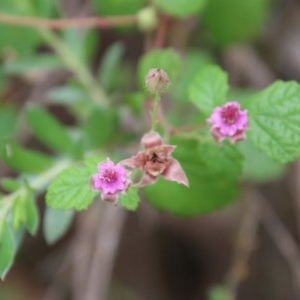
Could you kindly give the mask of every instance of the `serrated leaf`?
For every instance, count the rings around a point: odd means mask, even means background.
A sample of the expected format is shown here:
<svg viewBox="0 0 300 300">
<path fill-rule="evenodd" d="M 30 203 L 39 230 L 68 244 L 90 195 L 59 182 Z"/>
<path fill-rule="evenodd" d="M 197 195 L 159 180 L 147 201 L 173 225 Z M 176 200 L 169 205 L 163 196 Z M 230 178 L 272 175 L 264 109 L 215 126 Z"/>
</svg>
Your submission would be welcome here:
<svg viewBox="0 0 300 300">
<path fill-rule="evenodd" d="M 138 194 L 138 190 L 136 188 L 130 187 L 126 194 L 120 194 L 120 202 L 122 206 L 129 210 L 135 211 L 137 208 L 139 204 L 140 200 L 140 198 Z"/>
<path fill-rule="evenodd" d="M 140 85 L 143 89 L 145 86 L 145 78 L 149 70 L 153 68 L 158 68 L 162 69 L 167 72 L 168 75 L 172 84 L 175 80 L 177 76 L 181 65 L 181 61 L 179 56 L 174 50 L 170 49 L 164 49 L 160 50 L 154 50 L 144 55 L 139 62 L 138 69 L 138 77 Z"/>
<path fill-rule="evenodd" d="M 22 147 L 15 144 L 15 143 L 8 140 L 0 140 L 0 159 L 8 166 L 12 169 L 21 172 L 35 173 L 39 173 L 52 166 L 53 162 L 49 157 L 38 152 L 33 150 L 26 149 Z"/>
<path fill-rule="evenodd" d="M 178 159 L 186 173 L 190 183 L 190 188 L 186 188 L 185 186 L 161 179 L 155 184 L 144 189 L 147 198 L 152 204 L 160 209 L 175 213 L 181 216 L 190 216 L 208 213 L 217 210 L 230 203 L 234 200 L 237 194 L 237 185 L 238 179 L 242 171 L 242 156 L 236 148 L 226 142 L 221 146 L 214 144 L 199 144 L 193 141 L 188 142 L 179 140 L 171 143 L 178 145 L 174 154 L 174 158 Z"/>
<path fill-rule="evenodd" d="M 92 174 L 97 173 L 97 168 L 98 164 L 103 162 L 107 159 L 103 156 L 98 155 L 96 156 L 87 157 L 84 161 L 84 164 L 86 167 L 89 174 Z"/>
<path fill-rule="evenodd" d="M 227 75 L 222 69 L 217 66 L 210 65 L 206 67 L 197 74 L 191 83 L 189 90 L 189 94 L 191 102 L 196 105 L 197 108 L 208 117 L 216 106 L 224 104 L 226 101 L 226 96 L 228 92 L 229 88 L 227 81 Z"/>
<path fill-rule="evenodd" d="M 296 82 L 287 82 L 277 81 L 269 87 L 250 99 L 245 103 L 244 107 L 248 108 L 249 116 L 250 129 L 247 134 L 250 140 L 256 147 L 264 152 L 273 159 L 281 163 L 286 163 L 295 160 L 298 156 L 300 152 L 300 100 L 299 102 L 300 88 Z"/>
<path fill-rule="evenodd" d="M 31 129 L 38 139 L 42 142 L 47 146 L 52 149 L 59 152 L 70 153 L 72 154 L 74 150 L 74 144 L 70 136 L 66 131 L 62 125 L 49 113 L 41 108 L 31 106 L 27 108 L 26 114 L 29 125 Z"/>
<path fill-rule="evenodd" d="M 205 0 L 188 0 L 190 1 L 182 0 L 172 0 L 174 1 L 166 0 L 154 0 L 154 3 L 163 11 L 171 15 L 176 17 L 183 18 L 200 13 L 204 7 L 207 1 Z"/>
<path fill-rule="evenodd" d="M 61 238 L 63 237 L 70 227 L 73 220 L 74 215 L 74 211 L 70 210 L 64 210 L 54 209 L 50 207 L 46 207 L 46 211 L 45 211 L 43 231 L 46 242 L 51 245 L 55 243 Z"/>
<path fill-rule="evenodd" d="M 50 185 L 47 190 L 46 197 L 46 202 L 50 207 L 58 209 L 72 209 L 81 210 L 85 209 L 93 202 L 94 198 L 97 194 L 97 192 L 93 191 L 90 186 L 90 177 L 91 175 L 87 169 L 88 168 L 76 167 L 72 167 L 67 169 L 60 173 Z"/>
<path fill-rule="evenodd" d="M 11 230 L 6 220 L 0 220 L 0 276 L 3 281 L 6 275 L 13 263 L 15 254 L 15 245 L 13 235 Z"/>
</svg>

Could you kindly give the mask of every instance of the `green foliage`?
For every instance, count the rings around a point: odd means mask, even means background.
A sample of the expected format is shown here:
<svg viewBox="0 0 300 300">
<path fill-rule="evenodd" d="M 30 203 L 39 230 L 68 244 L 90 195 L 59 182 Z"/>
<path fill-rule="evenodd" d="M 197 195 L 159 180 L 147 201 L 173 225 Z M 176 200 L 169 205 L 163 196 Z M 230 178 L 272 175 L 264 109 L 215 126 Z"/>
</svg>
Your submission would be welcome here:
<svg viewBox="0 0 300 300">
<path fill-rule="evenodd" d="M 8 140 L 0 140 L 0 159 L 8 166 L 12 169 L 20 172 L 33 173 L 37 173 L 41 172 L 50 167 L 53 163 L 51 159 L 45 155 L 36 151 L 30 150 L 17 145 L 13 142 Z"/>
<path fill-rule="evenodd" d="M 211 0 L 188 0 L 190 1 L 182 0 L 172 0 L 174 1 L 166 0 L 153 0 L 153 1 L 162 11 L 171 15 L 175 17 L 182 18 L 184 18 L 193 15 L 199 14 L 205 6 L 206 2 L 208 2 Z"/>
<path fill-rule="evenodd" d="M 29 191 L 24 191 L 24 192 L 18 195 L 14 202 L 13 211 L 13 226 L 15 230 L 19 230 L 20 226 L 24 224 L 26 228 L 30 233 L 31 235 L 35 235 L 37 231 L 39 223 L 39 216 L 37 208 L 31 193 L 27 192 Z"/>
<path fill-rule="evenodd" d="M 158 68 L 162 69 L 168 73 L 170 80 L 173 85 L 175 81 L 181 66 L 181 61 L 179 56 L 174 50 L 170 49 L 163 49 L 161 50 L 154 50 L 145 54 L 139 62 L 138 69 L 138 79 L 141 87 L 144 88 L 145 86 L 145 79 L 147 74 L 150 69 L 154 68 Z"/>
<path fill-rule="evenodd" d="M 3 67 L 3 71 L 8 75 L 24 75 L 35 72 L 51 70 L 56 69 L 63 66 L 62 65 L 61 61 L 55 56 L 51 54 L 45 54 L 41 55 L 34 54 L 30 55 L 22 56 L 14 60 L 5 63 Z"/>
<path fill-rule="evenodd" d="M 115 79 L 117 74 L 120 69 L 120 65 L 121 61 L 124 51 L 124 47 L 122 43 L 121 42 L 117 42 L 108 48 L 108 49 L 105 53 L 104 57 L 103 58 L 102 63 L 98 71 L 98 76 L 97 76 L 103 87 L 104 88 L 108 91 L 109 91 L 113 90 L 116 84 L 116 80 Z"/>
<path fill-rule="evenodd" d="M 74 217 L 74 211 L 72 210 L 63 210 L 55 209 L 50 207 L 46 207 L 44 218 L 43 231 L 46 242 L 51 245 L 55 243 L 63 237 L 66 232 L 67 232 L 71 225 Z"/>
<path fill-rule="evenodd" d="M 6 138 L 11 137 L 13 136 L 16 128 L 17 116 L 17 110 L 13 107 L 5 107 L 5 106 L 0 109 L 0 139 L 2 138 Z"/>
<path fill-rule="evenodd" d="M 216 106 L 224 104 L 226 101 L 226 96 L 228 92 L 229 88 L 227 81 L 227 74 L 223 71 L 217 66 L 207 66 L 197 74 L 191 84 L 189 92 L 190 96 L 190 100 L 196 105 L 199 110 L 205 114 L 205 116 L 209 116 L 213 110 Z"/>
<path fill-rule="evenodd" d="M 62 152 L 72 154 L 74 151 L 74 143 L 70 136 L 60 123 L 49 113 L 43 109 L 38 107 L 29 106 L 27 109 L 26 114 L 29 125 L 35 136 L 40 140 L 47 146 L 52 149 L 58 152 Z"/>
<path fill-rule="evenodd" d="M 92 2 L 95 8 L 97 13 L 100 15 L 106 16 L 119 15 L 130 15 L 135 14 L 144 6 L 145 2 L 144 0 L 113 0 L 107 1 L 97 0 L 93 0 Z"/>
<path fill-rule="evenodd" d="M 134 211 L 136 210 L 139 204 L 140 200 L 137 189 L 133 187 L 130 187 L 126 194 L 120 194 L 120 202 L 122 206 L 129 210 Z"/>
<path fill-rule="evenodd" d="M 69 209 L 82 210 L 87 208 L 93 201 L 97 193 L 90 188 L 90 178 L 91 174 L 89 172 L 86 168 L 74 166 L 67 169 L 60 173 L 52 182 L 48 188 L 46 195 L 46 202 L 50 207 L 58 209 Z"/>
<path fill-rule="evenodd" d="M 84 130 L 87 139 L 88 147 L 93 149 L 102 146 L 106 145 L 108 142 L 112 140 L 116 131 L 118 123 L 118 117 L 115 110 L 106 110 L 97 107 L 93 107 L 84 125 Z"/>
<path fill-rule="evenodd" d="M 266 21 L 266 17 L 269 11 L 269 0 L 253 0 L 249 1 L 231 0 L 222 1 L 220 0 L 208 0 L 203 13 L 204 27 L 209 33 L 216 44 L 223 47 L 233 43 L 249 41 L 256 37 L 262 28 L 263 25 Z"/>
<path fill-rule="evenodd" d="M 184 59 L 182 68 L 178 77 L 178 80 L 175 85 L 172 85 L 171 89 L 170 89 L 175 100 L 181 101 L 183 102 L 187 102 L 189 97 L 189 87 L 194 79 L 197 73 L 199 73 L 201 69 L 208 65 L 208 64 L 212 63 L 212 58 L 209 54 L 202 51 L 196 50 L 189 50 L 184 58 Z"/>
<path fill-rule="evenodd" d="M 298 157 L 300 150 L 300 103 L 299 99 L 300 91 L 300 86 L 295 82 L 287 82 L 277 81 L 266 89 L 254 96 L 246 102 L 244 106 L 249 110 L 250 125 L 251 129 L 248 134 L 250 141 L 261 150 L 263 151 L 273 159 L 279 162 L 284 163 L 290 162 Z"/>
<path fill-rule="evenodd" d="M 9 178 L 2 178 L 0 182 L 1 186 L 5 191 L 9 192 L 13 192 L 20 188 L 20 186 L 21 186 L 19 182 L 13 179 Z"/>
<path fill-rule="evenodd" d="M 0 217 L 0 269 L 0 277 L 3 281 L 8 271 L 13 263 L 15 254 L 15 245 L 13 235 L 11 230 L 6 219 L 2 219 Z"/>
<path fill-rule="evenodd" d="M 214 287 L 210 289 L 209 293 L 208 300 L 230 300 L 234 299 L 234 298 L 232 294 L 228 288 L 224 286 L 214 286 Z"/>
<path fill-rule="evenodd" d="M 266 154 L 255 148 L 249 140 L 246 140 L 238 145 L 239 150 L 242 152 L 245 158 L 244 163 L 243 177 L 245 179 L 257 182 L 268 182 L 277 179 L 285 170 L 285 166 L 269 158 Z"/>
<path fill-rule="evenodd" d="M 178 145 L 175 152 L 174 157 L 179 160 L 190 182 L 190 189 L 181 185 L 161 179 L 154 185 L 145 188 L 144 190 L 149 201 L 158 208 L 174 213 L 181 216 L 190 216 L 208 213 L 220 208 L 228 204 L 234 200 L 237 195 L 237 182 L 242 170 L 242 156 L 236 148 L 226 143 L 221 146 L 213 144 L 202 144 L 195 142 L 187 142 L 180 140 L 171 143 Z"/>
</svg>

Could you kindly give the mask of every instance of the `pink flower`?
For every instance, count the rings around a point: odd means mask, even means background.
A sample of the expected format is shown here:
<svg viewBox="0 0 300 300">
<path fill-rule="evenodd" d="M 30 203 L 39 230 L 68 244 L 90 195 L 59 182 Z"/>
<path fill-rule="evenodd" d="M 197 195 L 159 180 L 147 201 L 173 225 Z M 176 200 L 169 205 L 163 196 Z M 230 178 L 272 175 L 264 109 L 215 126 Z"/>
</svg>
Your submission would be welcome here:
<svg viewBox="0 0 300 300">
<path fill-rule="evenodd" d="M 211 125 L 210 132 L 217 142 L 222 142 L 225 138 L 229 138 L 232 144 L 238 141 L 245 140 L 246 136 L 245 132 L 249 129 L 248 122 L 248 111 L 246 110 L 242 111 L 238 102 L 233 101 L 227 103 L 221 107 L 216 107 L 207 121 Z"/>
<path fill-rule="evenodd" d="M 171 157 L 171 155 L 175 148 L 175 146 L 164 144 L 163 140 L 157 132 L 152 131 L 145 134 L 142 138 L 141 143 L 145 150 L 140 152 L 136 155 L 130 158 L 123 161 L 122 163 L 130 168 L 143 170 L 144 172 L 143 176 L 139 184 L 140 186 L 147 185 L 154 183 L 160 175 L 167 180 L 174 181 L 189 187 L 189 183 L 185 173 L 182 168 L 179 162 L 175 159 Z"/>
<path fill-rule="evenodd" d="M 129 179 L 128 180 L 129 171 L 125 169 L 123 165 L 119 163 L 115 165 L 108 157 L 105 162 L 98 164 L 98 173 L 93 175 L 91 178 L 91 185 L 94 190 L 101 192 L 101 199 L 109 202 L 116 203 L 118 200 L 118 193 L 126 193 L 131 183 Z"/>
</svg>

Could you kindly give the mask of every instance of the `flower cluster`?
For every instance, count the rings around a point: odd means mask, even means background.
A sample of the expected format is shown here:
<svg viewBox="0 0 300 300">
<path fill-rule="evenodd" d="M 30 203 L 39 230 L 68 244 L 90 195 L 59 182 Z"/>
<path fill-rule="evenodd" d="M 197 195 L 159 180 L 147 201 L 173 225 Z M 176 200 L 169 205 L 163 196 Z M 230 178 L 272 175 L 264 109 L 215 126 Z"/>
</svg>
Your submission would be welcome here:
<svg viewBox="0 0 300 300">
<path fill-rule="evenodd" d="M 222 142 L 225 138 L 229 138 L 233 144 L 246 138 L 245 132 L 249 129 L 248 122 L 248 114 L 247 110 L 242 111 L 238 102 L 233 101 L 227 103 L 221 107 L 216 107 L 207 121 L 211 126 L 210 130 L 212 135 L 218 143 Z"/>
<path fill-rule="evenodd" d="M 140 187 L 154 183 L 158 178 L 158 176 L 162 176 L 164 179 L 182 184 L 188 187 L 189 185 L 188 179 L 179 162 L 171 156 L 176 146 L 165 144 L 162 138 L 157 132 L 151 131 L 142 137 L 141 143 L 144 148 L 144 150 L 137 153 L 136 155 L 124 160 L 116 165 L 108 158 L 105 162 L 99 163 L 98 168 L 98 173 L 93 175 L 91 178 L 91 187 L 95 190 L 101 192 L 101 199 L 109 202 L 116 203 L 120 193 L 126 193 L 132 182 L 129 178 L 131 172 L 124 167 L 128 167 L 132 170 L 143 170 L 143 175 L 141 179 L 135 186 Z"/>
</svg>

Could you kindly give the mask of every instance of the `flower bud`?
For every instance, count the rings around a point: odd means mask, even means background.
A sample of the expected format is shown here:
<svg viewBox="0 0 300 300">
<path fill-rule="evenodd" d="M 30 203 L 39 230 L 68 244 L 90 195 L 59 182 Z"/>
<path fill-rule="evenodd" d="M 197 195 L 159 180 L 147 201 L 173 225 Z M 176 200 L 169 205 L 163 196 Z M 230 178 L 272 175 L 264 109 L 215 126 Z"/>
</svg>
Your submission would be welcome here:
<svg viewBox="0 0 300 300">
<path fill-rule="evenodd" d="M 154 30 L 157 27 L 158 23 L 158 17 L 155 8 L 151 7 L 146 7 L 144 8 L 138 12 L 137 17 L 137 22 L 138 28 L 142 31 L 146 32 Z"/>
<path fill-rule="evenodd" d="M 148 74 L 146 76 L 146 81 L 145 79 L 146 86 L 149 91 L 154 94 L 160 94 L 165 91 L 168 87 L 170 83 L 170 81 L 168 75 L 164 70 L 158 68 L 154 68 L 149 70 Z"/>
</svg>

